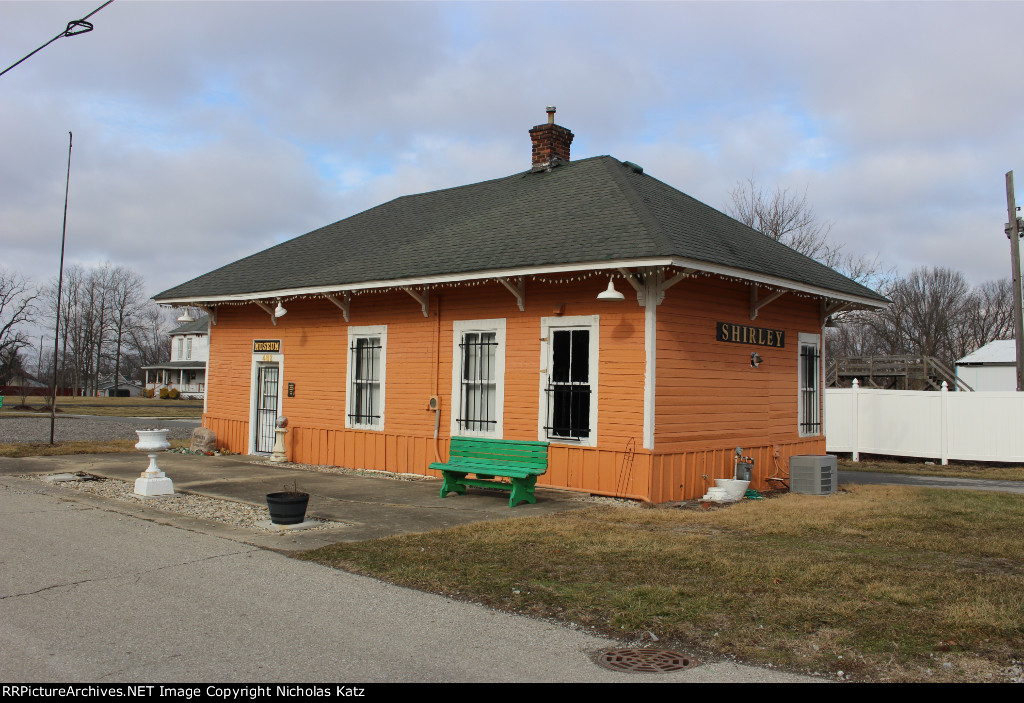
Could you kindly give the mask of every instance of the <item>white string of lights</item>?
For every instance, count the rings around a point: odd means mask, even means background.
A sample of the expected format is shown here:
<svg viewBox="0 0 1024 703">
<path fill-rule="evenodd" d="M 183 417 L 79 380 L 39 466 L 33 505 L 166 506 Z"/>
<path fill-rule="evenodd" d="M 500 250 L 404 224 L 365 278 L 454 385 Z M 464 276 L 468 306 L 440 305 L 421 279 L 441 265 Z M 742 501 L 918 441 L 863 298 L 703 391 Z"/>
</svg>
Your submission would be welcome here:
<svg viewBox="0 0 1024 703">
<path fill-rule="evenodd" d="M 615 270 L 593 270 L 562 275 L 554 274 L 515 276 L 500 276 L 458 281 L 449 281 L 411 286 L 396 285 L 358 289 L 341 289 L 334 291 L 311 293 L 299 293 L 281 296 L 277 295 L 240 300 L 202 302 L 205 307 L 236 306 L 258 303 L 267 304 L 286 303 L 296 300 L 325 299 L 341 295 L 356 296 L 397 292 L 411 289 L 420 292 L 432 290 L 474 287 L 486 285 L 500 285 L 502 279 L 520 279 L 531 282 L 556 285 L 583 281 L 595 278 L 626 280 L 628 276 Z M 755 282 L 733 275 L 701 271 L 672 266 L 661 266 L 647 269 L 645 273 L 660 274 L 667 278 L 681 273 L 686 278 L 716 278 L 724 281 L 748 285 Z M 766 283 L 756 282 L 757 287 L 769 291 L 785 291 L 802 298 L 815 298 L 820 296 Z M 180 307 L 172 304 L 164 307 Z"/>
</svg>

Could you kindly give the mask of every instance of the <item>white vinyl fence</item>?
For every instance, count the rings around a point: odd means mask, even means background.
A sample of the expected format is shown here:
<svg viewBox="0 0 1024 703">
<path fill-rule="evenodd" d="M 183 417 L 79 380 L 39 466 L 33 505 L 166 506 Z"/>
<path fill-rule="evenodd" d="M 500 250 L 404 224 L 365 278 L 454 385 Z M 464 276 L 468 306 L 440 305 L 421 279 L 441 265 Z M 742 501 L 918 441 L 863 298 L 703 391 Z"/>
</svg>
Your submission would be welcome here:
<svg viewBox="0 0 1024 703">
<path fill-rule="evenodd" d="M 851 452 L 855 462 L 860 452 L 877 454 L 941 459 L 944 465 L 951 459 L 1024 463 L 1024 392 L 949 392 L 944 382 L 942 391 L 901 391 L 858 388 L 855 380 L 853 389 L 825 389 L 825 418 L 826 450 L 830 452 Z"/>
</svg>

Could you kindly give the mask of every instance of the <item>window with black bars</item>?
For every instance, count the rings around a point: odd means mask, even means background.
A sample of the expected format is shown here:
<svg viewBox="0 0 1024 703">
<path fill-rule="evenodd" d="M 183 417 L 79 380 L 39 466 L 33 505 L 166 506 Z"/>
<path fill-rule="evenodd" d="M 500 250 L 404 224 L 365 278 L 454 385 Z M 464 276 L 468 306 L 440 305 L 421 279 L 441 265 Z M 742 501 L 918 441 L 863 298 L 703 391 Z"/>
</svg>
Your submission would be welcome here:
<svg viewBox="0 0 1024 703">
<path fill-rule="evenodd" d="M 373 425 L 380 420 L 380 373 L 381 345 L 379 337 L 359 337 L 354 339 L 350 347 L 350 354 L 352 367 L 349 411 L 348 415 L 351 425 Z"/>
<path fill-rule="evenodd" d="M 460 347 L 462 362 L 461 400 L 460 415 L 456 420 L 460 430 L 475 432 L 486 432 L 494 430 L 497 424 L 496 415 L 496 393 L 497 389 L 496 362 L 498 347 L 496 332 L 465 332 Z"/>
<path fill-rule="evenodd" d="M 821 428 L 819 393 L 819 363 L 820 355 L 816 345 L 803 344 L 800 350 L 800 385 L 801 401 L 799 426 L 801 434 L 810 435 L 820 434 Z"/>
<path fill-rule="evenodd" d="M 547 386 L 545 390 L 547 397 L 547 421 L 544 428 L 549 439 L 582 441 L 591 435 L 590 421 L 591 391 L 589 367 L 590 359 L 590 331 L 586 329 L 556 330 L 550 333 L 551 355 Z"/>
</svg>

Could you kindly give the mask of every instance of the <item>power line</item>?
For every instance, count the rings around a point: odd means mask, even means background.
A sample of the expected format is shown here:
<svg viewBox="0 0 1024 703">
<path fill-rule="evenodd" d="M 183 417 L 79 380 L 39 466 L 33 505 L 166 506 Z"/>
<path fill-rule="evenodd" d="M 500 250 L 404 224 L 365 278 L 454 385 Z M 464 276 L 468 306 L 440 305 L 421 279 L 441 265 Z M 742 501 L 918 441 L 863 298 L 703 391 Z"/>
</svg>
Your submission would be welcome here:
<svg viewBox="0 0 1024 703">
<path fill-rule="evenodd" d="M 1 76 L 29 58 L 33 55 L 61 37 L 68 37 L 89 32 L 93 30 L 93 24 L 86 20 L 110 4 L 115 0 L 108 0 L 105 3 L 81 19 L 68 22 L 65 29 L 47 42 L 24 57 L 0 73 Z"/>
</svg>

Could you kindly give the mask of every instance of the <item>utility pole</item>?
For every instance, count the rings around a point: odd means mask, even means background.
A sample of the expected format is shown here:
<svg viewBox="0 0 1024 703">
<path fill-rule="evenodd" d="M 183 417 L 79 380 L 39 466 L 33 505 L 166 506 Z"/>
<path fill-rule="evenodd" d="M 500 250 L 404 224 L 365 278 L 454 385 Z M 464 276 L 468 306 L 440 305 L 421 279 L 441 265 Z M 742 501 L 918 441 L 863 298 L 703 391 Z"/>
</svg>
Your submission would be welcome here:
<svg viewBox="0 0 1024 703">
<path fill-rule="evenodd" d="M 50 410 L 51 417 L 50 426 L 50 444 L 54 445 L 58 362 L 58 345 L 60 334 L 60 309 L 62 290 L 62 282 L 66 235 L 67 216 L 70 173 L 72 141 L 72 134 L 69 130 L 69 140 L 65 197 L 59 274 L 55 320 L 53 375 Z"/>
<path fill-rule="evenodd" d="M 1022 272 L 1020 250 L 1020 241 L 1024 233 L 1024 220 L 1017 215 L 1014 186 L 1013 171 L 1006 173 L 1006 185 L 1008 220 L 1004 230 L 1011 243 L 1011 257 L 1012 275 L 1011 284 L 1013 299 L 1013 309 L 1016 346 L 1016 388 L 1018 392 L 1024 391 L 1024 314 L 1021 309 L 1024 305 L 1024 291 L 1022 291 Z"/>
</svg>

